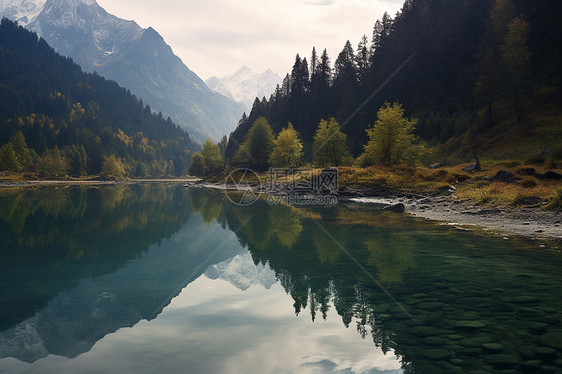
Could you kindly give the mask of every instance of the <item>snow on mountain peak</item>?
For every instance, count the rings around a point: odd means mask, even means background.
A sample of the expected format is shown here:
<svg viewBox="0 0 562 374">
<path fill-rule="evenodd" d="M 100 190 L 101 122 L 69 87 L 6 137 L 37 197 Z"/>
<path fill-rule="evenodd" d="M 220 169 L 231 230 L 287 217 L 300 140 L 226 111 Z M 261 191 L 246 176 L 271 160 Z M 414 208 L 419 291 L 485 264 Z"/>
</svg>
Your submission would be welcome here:
<svg viewBox="0 0 562 374">
<path fill-rule="evenodd" d="M 281 83 L 282 79 L 269 68 L 260 74 L 255 73 L 245 65 L 232 74 L 221 78 L 213 77 L 206 80 L 206 84 L 212 89 L 245 105 L 247 111 L 249 111 L 256 97 L 268 97 L 274 92 L 276 85 Z"/>
<path fill-rule="evenodd" d="M 247 72 L 254 73 L 245 65 L 244 64 L 241 68 L 236 71 L 236 73 L 243 73 Z"/>
<path fill-rule="evenodd" d="M 88 7 L 94 7 L 99 8 L 99 6 L 95 0 L 0 0 L 0 16 L 5 17 L 18 22 L 20 25 L 25 26 L 29 25 L 37 19 L 43 10 L 50 12 L 54 9 L 60 9 L 60 13 L 65 15 L 64 19 L 73 21 L 79 17 L 70 17 L 67 15 L 72 15 L 76 13 L 76 8 L 80 5 L 84 5 Z"/>
<path fill-rule="evenodd" d="M 123 44 L 139 36 L 144 30 L 133 21 L 126 21 L 109 14 L 94 0 L 46 0 L 40 13 L 30 22 L 25 26 L 29 29 L 36 32 L 44 38 L 61 54 L 74 57 L 75 61 L 80 62 L 83 68 L 88 71 L 94 70 L 94 65 L 98 67 L 106 63 L 105 57 L 112 56 L 119 51 Z"/>
<path fill-rule="evenodd" d="M 52 3 L 52 5 L 58 6 L 73 7 L 78 6 L 76 5 L 82 4 L 90 6 L 98 5 L 96 1 L 97 0 L 47 0 L 48 3 Z"/>
<path fill-rule="evenodd" d="M 43 8 L 47 0 L 0 0 L 0 17 L 6 17 L 24 26 L 33 21 L 39 14 Z"/>
</svg>

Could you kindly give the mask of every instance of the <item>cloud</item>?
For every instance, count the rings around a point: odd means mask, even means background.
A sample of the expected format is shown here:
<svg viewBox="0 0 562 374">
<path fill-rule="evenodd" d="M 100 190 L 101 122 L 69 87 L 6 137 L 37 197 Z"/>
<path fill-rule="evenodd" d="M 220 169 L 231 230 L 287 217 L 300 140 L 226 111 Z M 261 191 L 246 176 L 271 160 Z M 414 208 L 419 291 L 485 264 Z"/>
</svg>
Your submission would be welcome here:
<svg viewBox="0 0 562 374">
<path fill-rule="evenodd" d="M 151 372 L 180 373 L 189 368 L 192 372 L 209 373 L 267 373 L 296 372 L 306 374 L 325 373 L 379 373 L 398 374 L 402 372 L 399 359 L 390 352 L 385 354 L 368 339 L 362 339 L 353 328 L 345 328 L 334 307 L 330 308 L 327 319 L 312 322 L 307 310 L 298 316 L 294 316 L 293 300 L 278 283 L 269 290 L 260 287 L 251 287 L 244 293 L 223 280 L 211 280 L 202 276 L 184 289 L 156 319 L 149 321 L 143 320 L 132 328 L 124 328 L 106 336 L 95 344 L 90 351 L 72 359 L 52 355 L 26 366 L 28 373 L 73 373 L 86 370 L 90 372 L 127 372 L 138 373 Z M 0 361 L 0 365 L 11 367 L 13 363 Z"/>
<path fill-rule="evenodd" d="M 337 1 L 333 0 L 305 0 L 301 2 L 308 5 L 319 6 L 328 6 L 333 4 Z"/>
<path fill-rule="evenodd" d="M 145 28 L 150 26 L 157 30 L 187 66 L 203 78 L 228 75 L 245 64 L 256 72 L 270 68 L 282 76 L 291 69 L 295 54 L 308 57 L 314 45 L 319 50 L 327 48 L 333 61 L 348 39 L 355 46 L 363 34 L 370 35 L 375 21 L 386 11 L 392 14 L 399 10 L 401 0 L 248 0 L 237 2 L 230 0 L 164 0 L 160 2 L 149 0 L 98 0 L 99 4 L 109 12 L 126 19 L 133 19 Z"/>
</svg>

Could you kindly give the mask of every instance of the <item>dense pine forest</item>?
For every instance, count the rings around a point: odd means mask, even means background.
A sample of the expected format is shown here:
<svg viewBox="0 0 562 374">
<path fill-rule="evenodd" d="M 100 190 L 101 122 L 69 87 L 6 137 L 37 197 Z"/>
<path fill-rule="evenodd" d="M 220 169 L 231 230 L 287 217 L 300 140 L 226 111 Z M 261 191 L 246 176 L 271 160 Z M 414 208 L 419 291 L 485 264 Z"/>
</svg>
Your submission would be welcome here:
<svg viewBox="0 0 562 374">
<path fill-rule="evenodd" d="M 28 173 L 42 177 L 54 177 L 94 175 L 100 174 L 105 178 L 178 176 L 185 175 L 193 151 L 196 147 L 187 133 L 162 115 L 153 113 L 150 107 L 126 90 L 96 74 L 86 74 L 71 59 L 60 56 L 42 39 L 7 19 L 3 19 L 0 26 L 0 170 Z"/>
<path fill-rule="evenodd" d="M 291 123 L 304 144 L 304 161 L 315 161 L 313 145 L 321 121 L 332 119 L 340 126 L 350 153 L 356 158 L 363 153 L 367 144 L 378 113 L 386 102 L 402 106 L 405 117 L 412 118 L 414 142 L 435 147 L 440 162 L 447 158 L 452 162 L 469 161 L 476 152 L 499 158 L 531 158 L 546 154 L 557 159 L 562 157 L 561 136 L 562 35 L 558 23 L 562 16 L 562 3 L 552 0 L 538 1 L 520 0 L 406 0 L 401 11 L 393 16 L 387 14 L 375 22 L 372 34 L 365 36 L 355 45 L 348 41 L 333 61 L 327 50 L 313 48 L 310 56 L 296 56 L 292 70 L 270 98 L 256 99 L 250 113 L 242 118 L 237 129 L 231 134 L 226 151 L 226 160 L 252 162 L 253 156 L 244 158 L 240 148 L 249 137 L 252 126 L 262 117 L 269 123 L 274 134 L 278 134 Z"/>
</svg>

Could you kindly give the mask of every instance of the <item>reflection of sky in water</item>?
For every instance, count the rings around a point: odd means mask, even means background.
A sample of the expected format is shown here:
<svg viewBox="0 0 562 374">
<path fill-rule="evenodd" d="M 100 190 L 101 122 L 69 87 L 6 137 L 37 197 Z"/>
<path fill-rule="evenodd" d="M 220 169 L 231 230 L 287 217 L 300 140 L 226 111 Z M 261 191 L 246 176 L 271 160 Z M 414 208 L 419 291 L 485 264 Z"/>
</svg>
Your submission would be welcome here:
<svg viewBox="0 0 562 374">
<path fill-rule="evenodd" d="M 0 373 L 18 373 L 401 373 L 399 361 L 391 354 L 385 356 L 374 345 L 369 335 L 364 341 L 356 329 L 375 327 L 375 339 L 399 352 L 421 372 L 458 372 L 447 361 L 424 359 L 427 355 L 463 359 L 463 368 L 494 370 L 486 365 L 487 350 L 478 356 L 456 343 L 460 339 L 472 346 L 474 337 L 501 342 L 506 353 L 524 362 L 518 347 L 538 347 L 543 334 L 560 334 L 560 255 L 536 250 L 538 241 L 481 237 L 399 215 L 389 215 L 356 205 L 316 211 L 304 211 L 258 202 L 251 209 L 239 208 L 201 190 L 185 191 L 151 185 L 148 189 L 127 187 L 77 192 L 70 201 L 58 193 L 26 192 L 9 222 L 25 216 L 27 224 L 13 227 L 0 224 L 0 285 L 0 334 Z M 387 296 L 358 273 L 358 269 L 311 220 L 319 218 L 336 238 L 404 303 L 422 330 L 411 327 Z M 331 294 L 343 317 L 332 307 L 325 322 L 319 316 Z M 306 301 L 321 308 L 314 323 L 308 310 L 300 310 Z M 123 195 L 122 203 L 95 205 L 100 198 L 113 202 Z M 467 330 L 467 321 L 486 328 L 479 331 Z M 352 320 L 348 329 L 344 327 L 352 316 L 365 317 L 362 324 Z M 89 207 L 80 218 L 74 218 L 76 207 Z M 49 223 L 53 236 L 45 237 L 43 223 Z M 58 214 L 61 200 L 70 214 Z M 538 363 L 553 365 L 554 355 Z M 13 201 L 13 197 L 0 197 L 0 204 Z M 435 336 L 426 337 L 427 327 Z M 445 349 L 431 348 L 435 342 Z M 34 209 L 40 202 L 45 209 Z"/>
<path fill-rule="evenodd" d="M 267 290 L 260 286 L 252 286 L 244 292 L 222 279 L 213 280 L 202 276 L 185 288 L 157 318 L 151 321 L 143 320 L 132 328 L 123 328 L 97 342 L 90 351 L 72 359 L 51 355 L 32 364 L 26 364 L 10 358 L 0 360 L 0 367 L 4 372 L 25 373 L 95 373 L 105 372 L 122 373 L 288 373 L 401 373 L 400 365 L 393 354 L 384 355 L 369 339 L 361 340 L 354 328 L 345 328 L 336 312 L 331 308 L 326 321 L 319 319 L 312 323 L 309 313 L 304 312 L 299 316 L 294 316 L 293 301 L 277 283 Z"/>
</svg>

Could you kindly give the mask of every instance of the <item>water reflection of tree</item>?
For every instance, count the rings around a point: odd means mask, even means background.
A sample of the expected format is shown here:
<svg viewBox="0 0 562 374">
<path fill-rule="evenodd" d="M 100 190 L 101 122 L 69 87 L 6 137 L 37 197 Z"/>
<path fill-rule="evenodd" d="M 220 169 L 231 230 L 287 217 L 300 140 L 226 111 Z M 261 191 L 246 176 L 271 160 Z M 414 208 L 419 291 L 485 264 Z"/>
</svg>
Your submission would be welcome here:
<svg viewBox="0 0 562 374">
<path fill-rule="evenodd" d="M 304 215 L 302 211 L 294 207 L 279 205 L 274 205 L 268 210 L 269 222 L 272 226 L 273 230 L 282 246 L 289 250 L 292 249 L 303 229 L 303 225 L 302 220 Z"/>
<path fill-rule="evenodd" d="M 347 327 L 356 319 L 358 332 L 365 338 L 370 333 L 375 344 L 388 352 L 391 340 L 376 322 L 378 313 L 373 307 L 373 299 L 388 299 L 381 290 L 375 288 L 371 281 L 342 251 L 338 245 L 344 246 L 375 274 L 383 274 L 382 280 L 391 284 L 399 284 L 403 273 L 414 266 L 413 259 L 407 249 L 416 241 L 405 233 L 394 236 L 398 222 L 392 220 L 388 222 L 384 218 L 362 215 L 354 215 L 368 221 L 369 225 L 364 222 L 339 219 L 346 214 L 338 208 L 313 210 L 305 210 L 283 205 L 268 206 L 264 201 L 259 201 L 249 207 L 242 207 L 228 203 L 223 206 L 225 218 L 229 228 L 236 232 L 241 243 L 249 248 L 256 263 L 269 263 L 286 292 L 293 298 L 295 313 L 299 314 L 307 307 L 313 321 L 320 316 L 325 319 L 332 304 Z M 378 220 L 379 229 L 365 240 L 363 235 L 356 235 L 357 226 L 361 226 L 366 235 L 372 232 L 373 220 Z M 327 226 L 332 237 L 328 236 L 309 217 L 320 220 L 322 224 Z"/>
<path fill-rule="evenodd" d="M 346 246 L 346 238 L 343 231 L 338 230 L 338 231 L 331 233 L 333 238 L 329 236 L 317 226 L 311 228 L 314 245 L 320 263 L 324 263 L 335 264 L 344 254 L 334 240 L 335 238 L 342 246 Z"/>
<path fill-rule="evenodd" d="M 377 269 L 377 275 L 380 282 L 386 285 L 395 284 L 400 284 L 403 279 L 404 273 L 415 266 L 410 248 L 415 242 L 410 235 L 403 233 L 393 233 L 385 232 L 370 236 L 365 242 L 366 249 L 371 253 L 367 263 Z"/>
<path fill-rule="evenodd" d="M 241 244 L 249 248 L 255 263 L 268 263 L 286 292 L 292 297 L 295 313 L 300 314 L 307 309 L 313 321 L 320 317 L 326 320 L 329 309 L 333 307 L 346 327 L 354 325 L 361 337 L 370 340 L 384 352 L 394 351 L 401 360 L 406 373 L 410 373 L 420 366 L 416 350 L 411 348 L 419 344 L 411 334 L 407 323 L 411 318 L 351 260 L 349 255 L 354 257 L 392 293 L 412 286 L 404 284 L 404 279 L 413 274 L 417 261 L 413 251 L 424 239 L 422 234 L 425 224 L 417 220 L 373 210 L 347 206 L 302 209 L 280 205 L 269 206 L 262 200 L 248 207 L 240 207 L 228 202 L 223 205 L 223 211 L 219 216 L 230 229 L 235 232 Z M 312 219 L 318 221 L 331 235 L 326 234 Z"/>
<path fill-rule="evenodd" d="M 198 189 L 193 189 L 190 191 L 189 198 L 193 212 L 201 214 L 204 222 L 209 226 L 214 221 L 223 221 L 220 218 L 225 202 L 221 197 L 217 191 L 206 191 Z"/>
<path fill-rule="evenodd" d="M 3 232 L 5 240 L 4 247 L 21 251 L 41 252 L 45 250 L 53 251 L 55 249 L 63 255 L 70 246 L 81 246 L 86 256 L 94 257 L 104 250 L 100 243 L 112 236 L 120 242 L 138 241 L 137 246 L 129 246 L 122 250 L 130 250 L 136 253 L 146 250 L 151 243 L 157 242 L 175 232 L 189 216 L 189 211 L 186 198 L 172 188 L 161 185 L 144 186 L 138 185 L 118 185 L 92 188 L 88 187 L 57 187 L 5 192 L 0 197 L 0 228 Z"/>
<path fill-rule="evenodd" d="M 240 242 L 250 250 L 255 263 L 268 263 L 286 292 L 292 297 L 295 313 L 300 315 L 307 307 L 313 321 L 321 315 L 325 319 L 329 309 L 333 306 L 347 328 L 353 324 L 361 337 L 370 339 L 385 352 L 392 350 L 400 357 L 404 372 L 461 372 L 465 369 L 482 370 L 482 361 L 447 337 L 455 330 L 471 338 L 481 332 L 460 330 L 456 323 L 469 308 L 472 314 L 492 317 L 499 311 L 504 311 L 506 320 L 526 329 L 528 324 L 512 315 L 513 307 L 491 295 L 488 275 L 481 277 L 483 269 L 491 268 L 492 259 L 487 260 L 489 247 L 479 248 L 471 242 L 475 239 L 472 235 L 407 217 L 354 206 L 300 209 L 284 206 L 269 206 L 262 200 L 249 207 L 240 207 L 230 203 L 224 204 L 219 219 L 236 234 Z M 507 278 L 515 297 L 525 292 L 529 295 L 536 294 L 536 283 L 528 283 L 510 266 L 521 264 L 516 270 L 527 272 L 547 266 L 547 262 L 540 260 L 533 265 L 528 264 L 529 257 L 494 264 L 496 271 L 498 266 L 506 267 L 500 275 Z M 494 320 L 496 325 L 487 325 L 487 334 L 493 333 L 501 338 L 507 330 L 510 335 L 513 327 L 499 320 Z M 351 257 L 358 262 L 401 303 L 398 304 L 364 272 Z M 452 366 L 447 359 L 433 358 L 435 354 L 451 358 L 462 357 L 464 368 Z M 504 298 L 506 279 L 500 277 L 497 281 L 497 296 Z M 474 305 L 461 298 L 474 298 L 480 304 Z M 451 250 L 458 247 L 462 251 L 451 257 Z M 322 231 L 313 219 L 326 229 Z M 557 274 L 557 269 L 550 269 L 550 273 Z M 516 339 L 509 335 L 505 340 Z M 422 331 L 413 332 L 420 326 Z"/>
<path fill-rule="evenodd" d="M 231 230 L 241 233 L 238 236 L 242 245 L 251 247 L 256 250 L 265 250 L 274 243 L 288 250 L 292 249 L 294 245 L 298 240 L 303 229 L 303 225 L 302 221 L 305 216 L 301 210 L 291 207 L 280 205 L 269 206 L 263 201 L 258 201 L 255 205 L 245 207 L 232 204 L 227 204 L 224 206 L 228 224 Z"/>
<path fill-rule="evenodd" d="M 189 203 L 184 190 L 160 184 L 156 185 L 122 185 L 91 187 L 50 187 L 3 191 L 0 195 L 0 271 L 0 280 L 20 280 L 20 294 L 25 298 L 26 288 L 35 289 L 40 286 L 47 291 L 28 306 L 29 314 L 39 308 L 63 288 L 74 286 L 79 280 L 89 276 L 96 276 L 114 271 L 130 260 L 146 252 L 151 245 L 170 237 L 185 224 L 190 215 Z M 1 319 L 9 326 L 15 322 L 12 318 L 26 318 L 26 312 L 19 310 L 16 317 L 3 315 Z M 27 271 L 29 278 L 21 279 Z"/>
</svg>

